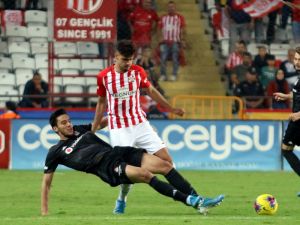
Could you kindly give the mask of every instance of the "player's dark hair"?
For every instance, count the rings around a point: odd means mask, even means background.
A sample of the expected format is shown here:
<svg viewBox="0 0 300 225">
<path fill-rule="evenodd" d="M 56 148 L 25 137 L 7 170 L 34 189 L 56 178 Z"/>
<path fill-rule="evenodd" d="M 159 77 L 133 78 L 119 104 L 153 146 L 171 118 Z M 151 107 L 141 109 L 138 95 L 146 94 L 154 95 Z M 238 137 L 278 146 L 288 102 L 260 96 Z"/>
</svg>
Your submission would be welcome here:
<svg viewBox="0 0 300 225">
<path fill-rule="evenodd" d="M 300 47 L 296 47 L 295 52 L 299 54 L 300 56 Z"/>
<path fill-rule="evenodd" d="M 67 112 L 63 109 L 59 109 L 55 111 L 50 115 L 49 122 L 49 124 L 53 127 L 57 125 L 57 117 L 61 116 L 62 115 L 67 114 Z"/>
<path fill-rule="evenodd" d="M 135 52 L 135 48 L 133 43 L 131 42 L 133 41 L 127 40 L 122 40 L 117 43 L 117 50 L 122 56 L 129 57 L 133 56 Z"/>
</svg>

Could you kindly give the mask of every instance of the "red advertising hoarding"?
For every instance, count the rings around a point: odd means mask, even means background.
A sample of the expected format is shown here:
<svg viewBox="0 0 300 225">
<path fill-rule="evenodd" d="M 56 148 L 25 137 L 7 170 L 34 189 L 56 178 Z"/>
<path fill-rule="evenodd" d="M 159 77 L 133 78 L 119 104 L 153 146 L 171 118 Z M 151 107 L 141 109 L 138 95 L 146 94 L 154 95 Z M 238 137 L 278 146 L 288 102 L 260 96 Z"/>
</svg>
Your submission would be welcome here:
<svg viewBox="0 0 300 225">
<path fill-rule="evenodd" d="M 116 18 L 117 6 L 117 0 L 54 0 L 54 39 L 57 41 L 83 41 L 106 42 L 112 42 L 116 40 L 116 30 L 117 22 Z"/>
<path fill-rule="evenodd" d="M 0 120 L 0 168 L 7 168 L 9 167 L 10 149 L 10 136 L 11 124 L 11 120 L 1 119 Z"/>
</svg>

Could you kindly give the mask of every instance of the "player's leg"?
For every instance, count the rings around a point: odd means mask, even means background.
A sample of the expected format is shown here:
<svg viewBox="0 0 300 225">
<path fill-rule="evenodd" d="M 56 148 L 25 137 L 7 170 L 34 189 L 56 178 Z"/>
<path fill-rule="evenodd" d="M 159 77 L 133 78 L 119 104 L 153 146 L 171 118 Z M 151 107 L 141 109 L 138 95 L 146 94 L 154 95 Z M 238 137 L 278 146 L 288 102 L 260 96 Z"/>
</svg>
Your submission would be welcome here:
<svg viewBox="0 0 300 225">
<path fill-rule="evenodd" d="M 117 129 L 110 130 L 110 139 L 112 147 L 117 146 L 133 146 L 134 142 L 134 136 L 133 129 L 130 127 L 127 128 Z M 115 205 L 115 209 L 114 207 L 113 213 L 118 214 L 123 214 L 125 211 L 127 197 L 132 185 L 128 184 L 121 184 L 120 187 L 120 191 L 117 199 Z"/>
<path fill-rule="evenodd" d="M 143 168 L 137 167 L 130 165 L 126 165 L 125 171 L 126 175 L 131 182 L 136 183 L 146 183 L 148 184 L 155 190 L 159 193 L 168 197 L 172 198 L 177 201 L 179 201 L 187 205 L 197 208 L 201 202 L 202 198 L 199 196 L 194 196 L 185 194 L 176 189 L 171 185 L 167 183 L 160 180 L 149 171 Z"/>
<path fill-rule="evenodd" d="M 287 161 L 291 167 L 298 176 L 300 176 L 300 163 L 299 159 L 295 154 L 293 150 L 294 150 L 294 146 L 285 145 L 284 143 L 281 145 L 282 153 L 284 157 Z"/>
<path fill-rule="evenodd" d="M 153 129 L 149 123 L 150 122 L 146 122 L 139 124 L 137 127 L 137 132 L 138 134 L 136 138 L 136 146 L 140 147 L 141 148 L 146 149 L 149 154 L 153 154 L 163 160 L 165 160 L 172 164 L 172 159 L 165 145 L 158 135 Z M 185 180 L 173 167 L 168 174 L 164 174 L 169 183 L 171 184 L 177 189 L 186 194 L 193 194 L 197 195 L 196 191 L 187 180 Z"/>
<path fill-rule="evenodd" d="M 299 122 L 294 122 L 290 121 L 286 130 L 285 133 L 282 143 L 281 150 L 282 148 L 282 153 L 284 157 L 288 162 L 297 175 L 300 176 L 300 163 L 299 159 L 295 154 L 293 150 L 295 145 L 300 145 L 300 133 L 299 128 L 300 130 Z"/>
</svg>

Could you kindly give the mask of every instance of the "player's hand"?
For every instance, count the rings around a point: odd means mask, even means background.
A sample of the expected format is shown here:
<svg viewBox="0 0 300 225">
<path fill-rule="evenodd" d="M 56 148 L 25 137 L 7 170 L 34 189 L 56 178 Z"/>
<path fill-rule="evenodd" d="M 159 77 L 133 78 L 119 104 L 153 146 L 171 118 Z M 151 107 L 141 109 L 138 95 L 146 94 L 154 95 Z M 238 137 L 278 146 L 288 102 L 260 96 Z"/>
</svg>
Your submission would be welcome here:
<svg viewBox="0 0 300 225">
<path fill-rule="evenodd" d="M 287 99 L 288 98 L 287 95 L 279 92 L 275 92 L 274 94 L 273 92 L 274 99 L 277 101 L 283 101 Z"/>
<path fill-rule="evenodd" d="M 183 116 L 185 112 L 184 109 L 179 108 L 175 108 L 172 110 L 172 114 L 173 113 L 179 116 Z"/>
<path fill-rule="evenodd" d="M 289 115 L 289 120 L 293 121 L 294 122 L 299 120 L 300 118 L 300 114 L 298 113 L 293 113 Z"/>
</svg>

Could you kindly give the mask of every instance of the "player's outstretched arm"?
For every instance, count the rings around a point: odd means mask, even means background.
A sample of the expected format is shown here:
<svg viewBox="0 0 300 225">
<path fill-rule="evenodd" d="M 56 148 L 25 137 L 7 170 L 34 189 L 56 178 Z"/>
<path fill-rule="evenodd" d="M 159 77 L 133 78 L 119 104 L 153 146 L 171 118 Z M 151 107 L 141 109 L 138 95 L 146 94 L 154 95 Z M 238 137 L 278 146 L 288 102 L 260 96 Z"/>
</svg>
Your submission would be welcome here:
<svg viewBox="0 0 300 225">
<path fill-rule="evenodd" d="M 42 182 L 41 199 L 41 215 L 44 216 L 48 215 L 48 201 L 50 189 L 54 173 L 48 173 L 44 174 Z"/>
<path fill-rule="evenodd" d="M 92 125 L 92 130 L 90 131 L 94 132 L 104 127 L 101 126 L 104 125 L 103 120 L 103 116 L 106 109 L 106 98 L 104 97 L 99 96 L 98 101 L 96 106 L 94 119 Z M 106 124 L 107 126 L 107 122 L 106 120 Z"/>
<path fill-rule="evenodd" d="M 293 94 L 291 91 L 289 94 L 279 93 L 281 92 L 277 92 L 273 93 L 273 94 L 276 101 L 284 101 L 290 99 L 292 99 L 293 95 Z"/>
<path fill-rule="evenodd" d="M 178 108 L 173 108 L 165 98 L 160 94 L 158 90 L 151 85 L 151 86 L 146 89 L 147 94 L 155 101 L 158 103 L 163 107 L 167 109 L 168 111 L 180 116 L 183 116 L 185 112 L 184 109 Z"/>
</svg>

